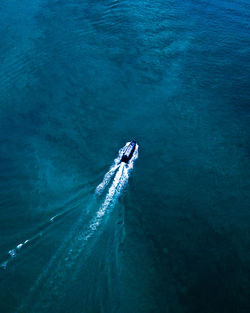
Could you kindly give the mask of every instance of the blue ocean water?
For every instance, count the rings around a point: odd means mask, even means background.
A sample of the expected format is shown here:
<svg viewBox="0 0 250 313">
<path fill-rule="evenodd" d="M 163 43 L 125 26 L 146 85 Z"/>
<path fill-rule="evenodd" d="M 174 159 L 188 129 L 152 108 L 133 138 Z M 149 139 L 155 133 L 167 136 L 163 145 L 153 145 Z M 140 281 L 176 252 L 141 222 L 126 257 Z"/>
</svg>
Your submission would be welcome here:
<svg viewBox="0 0 250 313">
<path fill-rule="evenodd" d="M 250 235 L 249 231 L 250 205 L 249 159 L 250 41 L 250 6 L 247 0 L 128 1 L 33 0 L 2 0 L 0 4 L 0 141 L 0 312 L 37 313 L 44 312 L 69 313 L 129 312 L 144 313 L 250 313 Z M 139 142 L 139 156 L 130 170 L 117 167 L 100 197 L 95 191 L 117 156 L 119 149 L 134 138 Z"/>
</svg>

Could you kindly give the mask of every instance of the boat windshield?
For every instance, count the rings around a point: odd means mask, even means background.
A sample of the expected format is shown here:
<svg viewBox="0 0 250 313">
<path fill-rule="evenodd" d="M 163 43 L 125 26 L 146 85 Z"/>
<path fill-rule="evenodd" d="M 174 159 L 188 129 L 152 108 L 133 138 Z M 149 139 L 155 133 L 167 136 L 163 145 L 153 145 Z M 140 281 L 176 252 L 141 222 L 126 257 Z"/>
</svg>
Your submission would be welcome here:
<svg viewBox="0 0 250 313">
<path fill-rule="evenodd" d="M 127 156 L 129 156 L 133 148 L 133 146 L 134 145 L 130 144 L 124 154 Z"/>
</svg>

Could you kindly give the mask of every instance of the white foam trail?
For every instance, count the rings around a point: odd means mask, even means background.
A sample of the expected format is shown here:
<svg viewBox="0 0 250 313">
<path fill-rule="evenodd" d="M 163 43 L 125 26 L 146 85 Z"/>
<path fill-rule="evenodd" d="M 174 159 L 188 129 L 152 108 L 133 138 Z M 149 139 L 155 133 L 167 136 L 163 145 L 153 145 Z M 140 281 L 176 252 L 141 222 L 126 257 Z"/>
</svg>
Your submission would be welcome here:
<svg viewBox="0 0 250 313">
<path fill-rule="evenodd" d="M 29 239 L 28 239 L 23 242 L 17 245 L 15 248 L 8 251 L 9 258 L 8 258 L 0 264 L 0 267 L 4 268 L 2 269 L 6 269 L 6 268 L 10 260 L 11 259 L 16 257 L 18 251 L 30 241 Z"/>
<path fill-rule="evenodd" d="M 96 214 L 96 217 L 90 222 L 90 226 L 87 232 L 84 234 L 82 239 L 87 240 L 91 237 L 99 225 L 101 221 L 101 220 L 105 213 L 107 209 L 110 205 L 114 205 L 119 195 L 118 194 L 115 198 L 115 193 L 117 188 L 121 181 L 122 176 L 125 163 L 122 163 L 118 166 L 119 168 L 114 178 L 113 182 L 107 194 L 103 203 L 100 207 Z"/>
<path fill-rule="evenodd" d="M 130 161 L 126 164 L 122 162 L 122 163 L 118 164 L 118 170 L 109 189 L 103 202 L 96 213 L 95 217 L 90 221 L 88 229 L 77 236 L 78 248 L 74 249 L 73 246 L 70 250 L 70 254 L 74 253 L 73 254 L 73 258 L 75 259 L 79 256 L 83 249 L 85 244 L 81 243 L 81 241 L 85 242 L 89 240 L 95 233 L 102 221 L 107 210 L 107 209 L 111 210 L 114 206 L 119 198 L 128 181 L 129 175 L 133 168 L 134 162 L 138 157 L 138 145 L 137 145 L 133 156 Z M 128 143 L 118 152 L 124 151 L 129 143 Z M 123 155 L 121 153 L 120 157 Z"/>
<path fill-rule="evenodd" d="M 94 236 L 107 214 L 115 205 L 128 181 L 130 172 L 133 168 L 134 162 L 138 157 L 138 145 L 137 145 L 133 156 L 127 165 L 124 162 L 120 163 L 121 156 L 129 143 L 127 143 L 123 148 L 119 150 L 118 157 L 115 159 L 113 164 L 100 185 L 96 189 L 99 195 L 105 188 L 116 171 L 116 173 L 103 202 L 91 220 L 86 230 L 81 232 L 82 220 L 80 219 L 68 239 L 60 246 L 55 254 L 50 261 L 48 265 L 39 276 L 30 291 L 29 295 L 21 309 L 30 305 L 34 305 L 34 300 L 33 296 L 35 292 L 43 286 L 46 286 L 46 291 L 40 293 L 40 297 L 38 297 L 38 301 L 35 305 L 41 309 L 41 303 L 47 308 L 53 301 L 54 297 L 60 298 L 63 294 L 64 290 L 63 286 L 69 279 L 73 279 L 72 272 L 67 272 L 67 270 L 71 271 L 73 266 L 75 267 L 78 258 L 86 246 L 89 239 Z"/>
<path fill-rule="evenodd" d="M 119 166 L 120 161 L 123 154 L 125 150 L 125 148 L 129 145 L 129 141 L 124 147 L 119 150 L 118 155 L 115 159 L 109 170 L 105 175 L 102 182 L 97 186 L 95 191 L 97 195 L 101 195 L 104 190 L 108 184 L 109 184 L 110 180 Z"/>
</svg>

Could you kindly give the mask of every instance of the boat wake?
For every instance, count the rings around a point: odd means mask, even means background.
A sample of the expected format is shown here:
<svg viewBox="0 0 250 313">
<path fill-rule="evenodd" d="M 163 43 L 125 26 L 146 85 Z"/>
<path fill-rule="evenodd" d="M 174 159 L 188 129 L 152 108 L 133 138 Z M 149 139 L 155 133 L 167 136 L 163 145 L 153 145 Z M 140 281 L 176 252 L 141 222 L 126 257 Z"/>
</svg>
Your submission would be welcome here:
<svg viewBox="0 0 250 313">
<path fill-rule="evenodd" d="M 71 209 L 64 211 L 55 215 L 50 218 L 39 228 L 35 234 L 24 240 L 16 245 L 15 247 L 8 251 L 8 255 L 5 259 L 5 260 L 0 263 L 0 268 L 4 269 L 5 270 L 10 262 L 14 260 L 23 249 L 28 247 L 34 245 L 35 241 L 39 240 L 44 234 L 46 234 L 54 222 L 62 218 L 69 213 L 70 213 Z"/>
<path fill-rule="evenodd" d="M 88 223 L 86 224 L 84 213 L 82 215 L 74 226 L 71 232 L 58 249 L 46 267 L 39 276 L 32 287 L 26 300 L 17 312 L 22 312 L 29 309 L 32 304 L 33 311 L 38 312 L 47 311 L 55 298 L 60 298 L 64 296 L 65 287 L 65 283 L 73 279 L 78 259 L 87 258 L 88 251 L 91 251 L 90 245 L 94 245 L 95 242 L 100 236 L 103 231 L 105 223 L 107 220 L 111 211 L 114 207 L 123 191 L 127 183 L 135 161 L 138 157 L 138 147 L 137 143 L 134 153 L 128 163 L 121 162 L 122 155 L 129 144 L 128 142 L 123 148 L 119 150 L 118 154 L 109 170 L 105 175 L 102 182 L 96 188 L 95 193 L 89 202 L 87 210 L 93 211 L 98 206 L 98 209 Z M 101 205 L 96 204 L 101 200 Z M 88 225 L 84 229 L 84 224 Z M 35 303 L 34 305 L 34 299 L 36 299 Z M 103 192 L 107 189 L 106 193 Z M 43 290 L 41 293 L 41 287 Z"/>
</svg>

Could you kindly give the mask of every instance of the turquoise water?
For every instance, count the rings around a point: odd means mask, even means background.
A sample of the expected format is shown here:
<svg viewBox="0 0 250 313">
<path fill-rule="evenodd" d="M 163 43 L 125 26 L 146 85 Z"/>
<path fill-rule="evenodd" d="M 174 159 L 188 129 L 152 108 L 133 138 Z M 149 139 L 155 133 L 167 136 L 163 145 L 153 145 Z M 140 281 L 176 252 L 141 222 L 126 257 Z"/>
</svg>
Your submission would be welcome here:
<svg viewBox="0 0 250 313">
<path fill-rule="evenodd" d="M 36 0 L 32 1 L 2 0 L 0 6 L 0 101 L 0 187 L 0 312 L 36 313 L 45 312 L 68 313 L 130 312 L 143 313 L 246 313 L 250 312 L 250 298 L 249 167 L 250 31 L 249 27 L 250 9 L 248 1 L 124 1 Z M 117 156 L 119 149 L 134 138 L 139 142 L 139 156 L 130 170 L 118 167 L 100 196 L 95 191 Z"/>
</svg>

